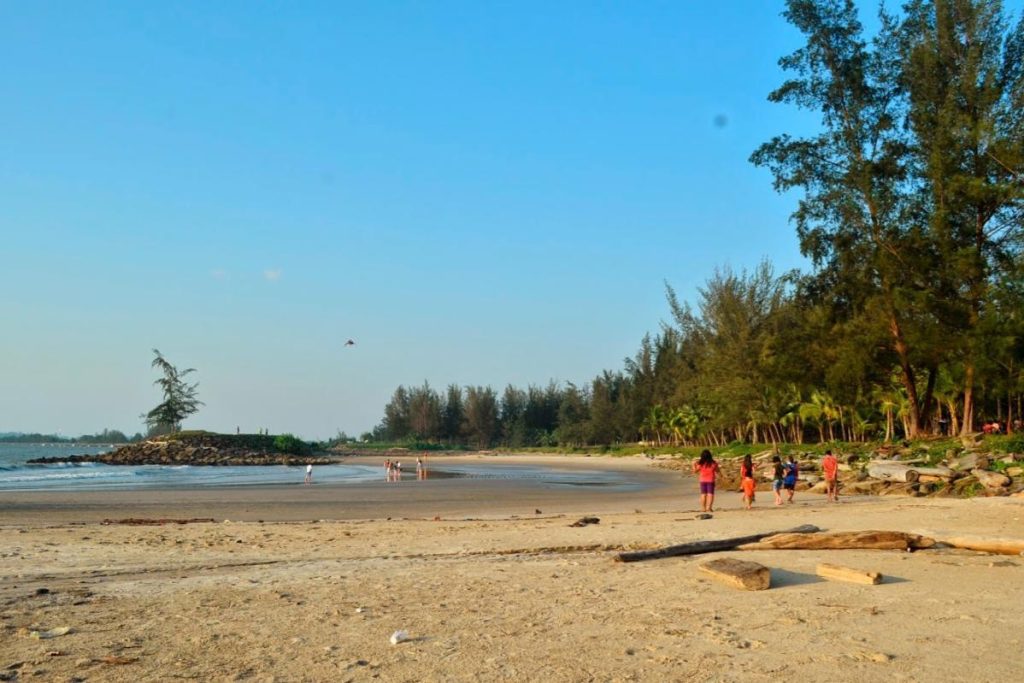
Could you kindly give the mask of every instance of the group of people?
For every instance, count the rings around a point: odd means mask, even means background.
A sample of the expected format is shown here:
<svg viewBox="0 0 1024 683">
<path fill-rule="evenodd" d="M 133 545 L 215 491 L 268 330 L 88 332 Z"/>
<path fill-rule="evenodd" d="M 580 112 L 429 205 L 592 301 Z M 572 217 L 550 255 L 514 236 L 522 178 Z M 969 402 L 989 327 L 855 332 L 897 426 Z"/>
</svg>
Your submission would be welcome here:
<svg viewBox="0 0 1024 683">
<path fill-rule="evenodd" d="M 386 481 L 401 481 L 402 477 L 402 465 L 400 461 L 394 461 L 385 458 L 384 465 L 386 476 Z M 416 460 L 416 471 L 417 479 L 427 479 L 427 469 L 423 459 L 418 457 Z"/>
<path fill-rule="evenodd" d="M 772 460 L 772 489 L 777 507 L 783 505 L 783 491 L 786 496 L 785 501 L 792 504 L 799 475 L 799 465 L 793 455 L 789 455 L 785 463 L 777 454 Z M 713 512 L 716 481 L 720 471 L 720 467 L 709 450 L 705 449 L 693 464 L 693 471 L 698 477 L 702 512 Z M 748 453 L 743 459 L 740 469 L 742 500 L 747 510 L 751 509 L 755 499 L 756 488 L 755 467 L 752 458 Z M 838 460 L 831 450 L 827 450 L 822 460 L 821 466 L 826 486 L 827 501 L 838 502 Z"/>
</svg>

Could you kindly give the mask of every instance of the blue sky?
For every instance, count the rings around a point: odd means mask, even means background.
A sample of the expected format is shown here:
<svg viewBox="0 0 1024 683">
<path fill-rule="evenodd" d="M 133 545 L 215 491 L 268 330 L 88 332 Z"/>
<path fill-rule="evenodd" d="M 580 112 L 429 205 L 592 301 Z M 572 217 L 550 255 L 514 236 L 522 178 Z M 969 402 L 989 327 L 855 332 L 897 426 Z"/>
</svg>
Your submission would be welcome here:
<svg viewBox="0 0 1024 683">
<path fill-rule="evenodd" d="M 667 316 L 663 280 L 690 301 L 717 265 L 748 269 L 767 256 L 781 270 L 802 265 L 788 216 L 794 200 L 774 194 L 769 175 L 746 161 L 755 147 L 777 133 L 805 129 L 812 119 L 765 99 L 782 78 L 776 60 L 801 42 L 774 2 L 606 2 L 4 3 L 0 8 L 0 225 L 4 322 L 0 343 L 0 430 L 83 432 L 106 428 L 141 430 L 139 415 L 160 400 L 149 364 L 154 346 L 180 367 L 195 366 L 205 407 L 186 426 L 221 430 L 269 428 L 315 438 L 370 429 L 397 384 L 545 384 L 549 379 L 583 382 L 635 352 L 641 337 Z"/>
</svg>

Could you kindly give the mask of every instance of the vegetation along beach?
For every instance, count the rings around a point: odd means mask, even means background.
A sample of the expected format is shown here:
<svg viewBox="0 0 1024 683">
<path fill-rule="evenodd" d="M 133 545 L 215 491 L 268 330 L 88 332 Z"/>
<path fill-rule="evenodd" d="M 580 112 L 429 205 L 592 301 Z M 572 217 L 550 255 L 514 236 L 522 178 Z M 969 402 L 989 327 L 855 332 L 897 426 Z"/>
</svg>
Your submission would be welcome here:
<svg viewBox="0 0 1024 683">
<path fill-rule="evenodd" d="M 4 325 L 0 340 L 0 681 L 345 681 L 1012 681 L 1024 664 L 1024 0 L 913 0 L 879 5 L 849 0 L 781 0 L 762 3 L 646 3 L 6 4 L 0 11 L 0 89 L 14 105 L 0 110 Z"/>
</svg>

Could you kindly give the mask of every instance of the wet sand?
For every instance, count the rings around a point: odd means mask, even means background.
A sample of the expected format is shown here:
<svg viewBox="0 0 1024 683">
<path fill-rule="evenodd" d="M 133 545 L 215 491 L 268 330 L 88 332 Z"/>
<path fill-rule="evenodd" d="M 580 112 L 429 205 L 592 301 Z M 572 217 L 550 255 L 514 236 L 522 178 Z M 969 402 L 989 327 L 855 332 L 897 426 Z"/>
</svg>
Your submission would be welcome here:
<svg viewBox="0 0 1024 683">
<path fill-rule="evenodd" d="M 649 467 L 650 461 L 639 458 L 545 456 L 468 456 L 429 457 L 427 479 L 421 482 L 407 462 L 402 482 L 384 482 L 383 458 L 370 457 L 352 458 L 348 462 L 381 467 L 381 480 L 367 483 L 323 484 L 316 481 L 308 487 L 300 482 L 278 485 L 64 492 L 42 491 L 0 492 L 0 524 L 90 522 L 129 517 L 170 518 L 209 517 L 239 521 L 288 521 L 393 518 L 473 517 L 534 515 L 536 508 L 552 514 L 580 509 L 633 510 L 640 496 L 649 509 L 668 509 L 697 500 L 688 481 L 675 472 Z M 469 464 L 483 466 L 547 467 L 574 472 L 595 471 L 617 471 L 637 485 L 632 487 L 544 484 L 532 479 L 430 478 L 430 472 Z"/>
<path fill-rule="evenodd" d="M 613 561 L 616 552 L 813 524 L 832 530 L 874 529 L 1021 538 L 1024 499 L 849 498 L 836 505 L 799 493 L 796 504 L 776 509 L 762 492 L 755 511 L 740 510 L 738 493 L 719 492 L 720 511 L 710 520 L 697 520 L 693 480 L 655 470 L 649 475 L 665 484 L 618 496 L 599 491 L 519 492 L 505 481 L 452 502 L 453 516 L 441 515 L 429 489 L 400 488 L 408 503 L 385 503 L 406 513 L 388 520 L 368 502 L 364 518 L 331 500 L 309 502 L 296 518 L 327 521 L 240 521 L 247 506 L 264 505 L 251 491 L 234 492 L 241 500 L 191 500 L 185 508 L 158 501 L 159 510 L 222 510 L 224 522 L 146 527 L 67 523 L 64 510 L 35 509 L 33 520 L 6 510 L 0 528 L 0 671 L 17 673 L 17 680 L 163 681 L 181 678 L 208 681 L 819 681 L 1010 681 L 1019 675 L 1024 623 L 1024 558 L 955 551 L 743 551 L 624 564 Z M 754 560 L 771 568 L 772 589 L 745 593 L 712 581 L 697 567 L 712 556 Z M 825 581 L 814 574 L 821 561 L 881 572 L 886 579 L 877 587 Z M 286 519 L 296 495 L 328 495 L 311 486 L 270 502 Z M 143 500 L 105 503 L 120 518 L 148 509 Z M 600 516 L 600 523 L 578 528 L 569 524 L 583 513 Z M 521 495 L 539 495 L 546 501 L 539 516 Z M 393 646 L 388 639 L 397 630 L 408 630 L 409 640 Z M 637 459 L 621 465 L 646 472 L 650 463 Z"/>
</svg>

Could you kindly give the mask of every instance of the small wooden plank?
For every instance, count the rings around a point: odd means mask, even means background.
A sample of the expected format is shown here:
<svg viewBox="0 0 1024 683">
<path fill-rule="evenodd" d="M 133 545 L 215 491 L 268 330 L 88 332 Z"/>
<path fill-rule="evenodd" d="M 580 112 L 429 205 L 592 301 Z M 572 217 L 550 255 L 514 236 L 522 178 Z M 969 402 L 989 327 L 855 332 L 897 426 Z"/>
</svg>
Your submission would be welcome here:
<svg viewBox="0 0 1024 683">
<path fill-rule="evenodd" d="M 701 564 L 698 568 L 723 583 L 742 590 L 767 590 L 770 586 L 770 569 L 758 563 L 730 558 L 720 558 Z"/>
<path fill-rule="evenodd" d="M 882 582 L 882 575 L 878 572 L 871 572 L 829 563 L 822 563 L 817 566 L 816 571 L 818 576 L 828 579 L 837 580 L 869 585 L 876 585 Z"/>
</svg>

